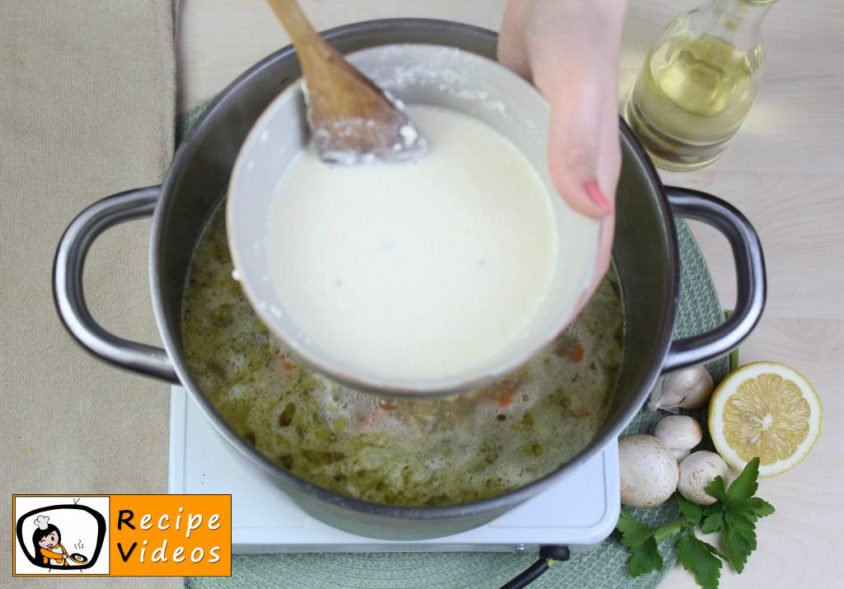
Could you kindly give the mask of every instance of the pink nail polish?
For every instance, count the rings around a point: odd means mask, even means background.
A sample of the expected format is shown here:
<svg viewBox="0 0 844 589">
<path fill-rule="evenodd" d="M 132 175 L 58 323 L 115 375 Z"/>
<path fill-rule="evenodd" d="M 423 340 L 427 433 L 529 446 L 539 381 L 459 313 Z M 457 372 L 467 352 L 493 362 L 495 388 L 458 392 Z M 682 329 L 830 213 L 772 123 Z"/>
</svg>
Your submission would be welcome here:
<svg viewBox="0 0 844 589">
<path fill-rule="evenodd" d="M 613 212 L 612 206 L 604 194 L 598 186 L 596 182 L 591 181 L 584 184 L 584 189 L 589 197 L 605 214 L 609 214 Z"/>
</svg>

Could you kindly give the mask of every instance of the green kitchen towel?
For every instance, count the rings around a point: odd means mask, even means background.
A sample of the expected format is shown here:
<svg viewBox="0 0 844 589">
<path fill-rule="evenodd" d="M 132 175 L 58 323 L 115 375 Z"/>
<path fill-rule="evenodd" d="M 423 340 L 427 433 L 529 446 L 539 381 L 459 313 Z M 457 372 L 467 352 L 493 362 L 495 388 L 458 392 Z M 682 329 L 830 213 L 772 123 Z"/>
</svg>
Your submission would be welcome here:
<svg viewBox="0 0 844 589">
<path fill-rule="evenodd" d="M 256 589 L 268 587 L 283 589 L 490 589 L 501 586 L 532 564 L 537 559 L 537 554 L 511 553 L 404 553 L 334 554 L 254 554 L 234 555 L 231 578 L 188 578 L 185 585 L 189 589 Z M 613 589 L 649 589 L 655 587 L 676 561 L 676 553 L 666 542 L 660 547 L 665 560 L 664 570 L 632 579 L 627 572 L 627 552 L 613 535 L 590 551 L 573 554 L 569 561 L 556 563 L 532 584 L 531 588 Z M 711 329 L 722 321 L 723 315 L 707 265 L 686 222 L 676 218 L 675 223 L 681 259 L 680 302 L 674 337 L 681 338 Z M 679 517 L 675 505 L 671 502 L 661 507 L 648 510 L 631 510 L 636 518 L 653 526 Z M 644 407 L 627 428 L 624 435 L 651 431 L 661 415 Z M 200 116 L 206 103 L 185 114 L 179 121 L 177 134 L 180 138 Z M 727 374 L 727 360 L 722 359 L 707 366 L 717 382 Z"/>
</svg>

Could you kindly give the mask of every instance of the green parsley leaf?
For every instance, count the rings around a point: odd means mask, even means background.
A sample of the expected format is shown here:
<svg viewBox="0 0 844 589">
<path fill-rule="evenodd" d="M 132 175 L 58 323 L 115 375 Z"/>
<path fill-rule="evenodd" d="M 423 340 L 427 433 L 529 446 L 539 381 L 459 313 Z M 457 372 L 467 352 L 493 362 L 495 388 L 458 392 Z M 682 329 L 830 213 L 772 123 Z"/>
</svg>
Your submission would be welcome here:
<svg viewBox="0 0 844 589">
<path fill-rule="evenodd" d="M 677 520 L 654 529 L 653 534 L 654 538 L 659 542 L 670 537 L 676 536 L 689 527 L 689 524 L 683 520 Z"/>
<path fill-rule="evenodd" d="M 763 517 L 770 515 L 776 511 L 772 505 L 758 497 L 750 497 L 752 498 L 736 503 L 737 507 L 738 505 L 745 512 L 747 516 L 754 520 Z"/>
<path fill-rule="evenodd" d="M 723 535 L 724 553 L 732 566 L 739 574 L 743 570 L 749 556 L 757 548 L 757 543 L 754 523 L 738 511 L 728 507 L 725 511 L 725 527 Z"/>
<path fill-rule="evenodd" d="M 706 493 L 720 501 L 726 500 L 726 492 L 724 480 L 721 476 L 717 476 L 705 488 Z"/>
<path fill-rule="evenodd" d="M 664 565 L 663 560 L 659 552 L 655 537 L 650 537 L 643 543 L 637 547 L 631 550 L 631 556 L 628 563 L 628 567 L 631 577 L 637 577 L 655 570 L 662 570 Z"/>
<path fill-rule="evenodd" d="M 616 528 L 621 532 L 622 536 L 621 541 L 624 546 L 630 549 L 634 549 L 641 545 L 653 536 L 653 532 L 650 528 L 634 519 L 627 511 L 622 509 Z"/>
<path fill-rule="evenodd" d="M 704 509 L 703 506 L 696 504 L 686 499 L 681 495 L 677 494 L 677 500 L 681 512 L 686 521 L 691 524 L 696 524 L 701 521 L 704 513 Z"/>
<path fill-rule="evenodd" d="M 774 512 L 773 506 L 761 499 L 754 496 L 758 488 L 759 458 L 754 458 L 745 467 L 739 477 L 734 480 L 721 503 L 722 508 L 724 555 L 738 573 L 742 572 L 749 556 L 757 547 L 757 541 L 755 529 L 755 521 Z M 716 528 L 717 518 L 713 517 L 713 522 L 708 522 L 707 529 Z"/>
<path fill-rule="evenodd" d="M 754 496 L 758 489 L 758 485 L 757 481 L 760 461 L 758 457 L 755 457 L 746 465 L 742 472 L 732 483 L 727 491 L 725 499 L 717 497 L 730 503 L 749 499 Z"/>
<path fill-rule="evenodd" d="M 636 520 L 629 512 L 623 509 L 616 527 L 622 533 L 621 542 L 631 553 L 628 565 L 629 573 L 633 578 L 650 572 L 654 570 L 662 570 L 664 565 L 662 557 L 659 552 L 656 537 L 657 533 L 663 536 L 675 535 L 682 530 L 682 521 L 671 523 L 656 529 L 652 529 Z"/>
<path fill-rule="evenodd" d="M 715 548 L 707 543 L 697 539 L 692 533 L 681 537 L 678 543 L 678 549 L 679 559 L 685 569 L 692 573 L 699 585 L 704 589 L 717 589 L 720 577 L 722 563 Z"/>
<path fill-rule="evenodd" d="M 704 518 L 701 527 L 701 531 L 706 534 L 709 534 L 723 531 L 724 527 L 724 514 L 722 509 L 720 509 L 711 513 Z"/>
</svg>

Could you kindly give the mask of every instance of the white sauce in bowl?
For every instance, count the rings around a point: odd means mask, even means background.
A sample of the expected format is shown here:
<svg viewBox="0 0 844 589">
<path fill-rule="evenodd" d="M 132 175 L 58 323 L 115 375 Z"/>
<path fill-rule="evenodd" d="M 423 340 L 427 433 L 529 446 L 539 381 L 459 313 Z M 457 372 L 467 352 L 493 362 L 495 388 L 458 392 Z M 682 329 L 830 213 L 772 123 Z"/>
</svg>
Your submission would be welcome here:
<svg viewBox="0 0 844 589">
<path fill-rule="evenodd" d="M 557 261 L 557 237 L 549 195 L 537 172 L 515 146 L 490 127 L 466 115 L 437 107 L 412 105 L 407 110 L 429 142 L 428 154 L 416 163 L 351 166 L 326 166 L 311 147 L 298 154 L 279 182 L 270 212 L 267 248 L 272 280 L 286 315 L 295 321 L 310 348 L 356 372 L 392 378 L 445 378 L 479 367 L 526 335 L 549 288 Z"/>
</svg>

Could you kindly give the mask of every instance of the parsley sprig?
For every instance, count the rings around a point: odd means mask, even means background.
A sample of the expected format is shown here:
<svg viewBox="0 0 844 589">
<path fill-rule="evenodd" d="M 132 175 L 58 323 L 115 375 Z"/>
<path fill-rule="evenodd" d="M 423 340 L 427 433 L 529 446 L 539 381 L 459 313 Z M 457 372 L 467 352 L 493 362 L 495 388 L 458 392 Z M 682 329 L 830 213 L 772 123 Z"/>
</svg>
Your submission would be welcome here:
<svg viewBox="0 0 844 589">
<path fill-rule="evenodd" d="M 698 584 L 704 589 L 717 589 L 724 559 L 738 572 L 742 572 L 749 556 L 757 547 L 755 527 L 757 519 L 774 513 L 774 506 L 755 496 L 758 486 L 759 458 L 754 458 L 746 466 L 740 475 L 727 487 L 722 477 L 716 477 L 706 488 L 706 492 L 717 500 L 710 506 L 697 505 L 676 494 L 682 518 L 653 529 L 641 523 L 626 511 L 622 511 L 617 527 L 621 534 L 621 542 L 631 552 L 628 566 L 631 576 L 636 577 L 655 570 L 662 570 L 664 563 L 658 548 L 658 541 L 676 537 L 679 559 L 686 570 L 693 574 Z M 698 538 L 695 534 L 697 528 L 704 534 L 720 533 L 723 546 L 721 550 Z"/>
</svg>

